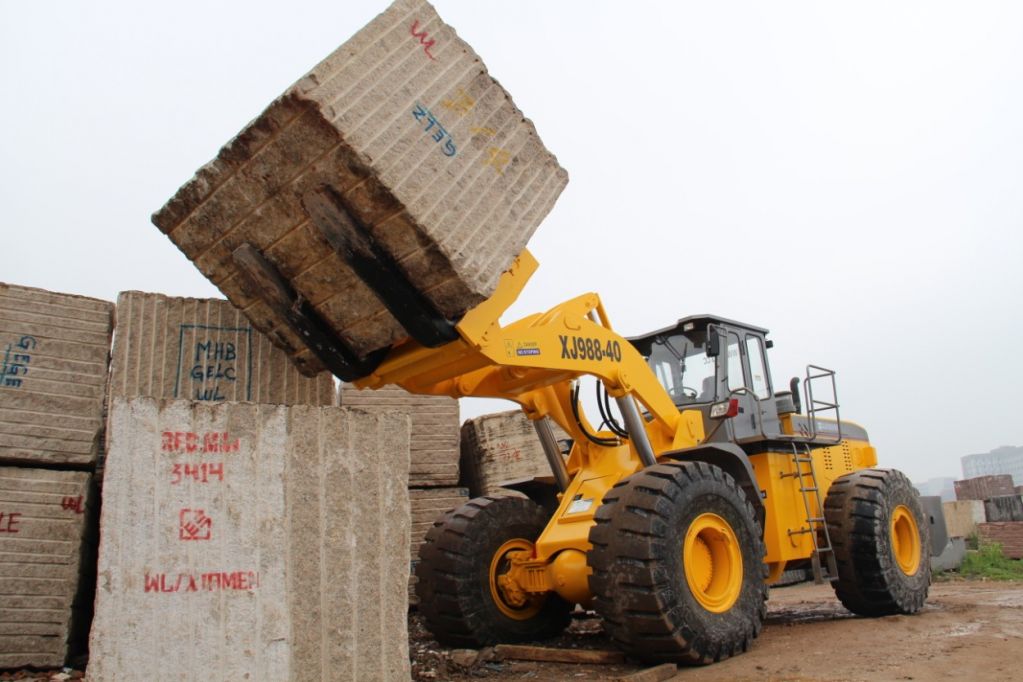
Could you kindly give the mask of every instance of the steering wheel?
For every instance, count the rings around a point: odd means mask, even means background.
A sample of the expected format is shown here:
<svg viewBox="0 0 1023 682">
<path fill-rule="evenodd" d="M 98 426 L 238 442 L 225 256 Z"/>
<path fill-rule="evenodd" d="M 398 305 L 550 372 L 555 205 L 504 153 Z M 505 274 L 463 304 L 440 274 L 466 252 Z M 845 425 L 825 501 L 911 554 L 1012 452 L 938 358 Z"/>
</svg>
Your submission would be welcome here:
<svg viewBox="0 0 1023 682">
<path fill-rule="evenodd" d="M 696 399 L 698 395 L 698 391 L 692 387 L 688 387 L 683 385 L 681 388 L 681 392 L 683 397 L 691 399 Z"/>
</svg>

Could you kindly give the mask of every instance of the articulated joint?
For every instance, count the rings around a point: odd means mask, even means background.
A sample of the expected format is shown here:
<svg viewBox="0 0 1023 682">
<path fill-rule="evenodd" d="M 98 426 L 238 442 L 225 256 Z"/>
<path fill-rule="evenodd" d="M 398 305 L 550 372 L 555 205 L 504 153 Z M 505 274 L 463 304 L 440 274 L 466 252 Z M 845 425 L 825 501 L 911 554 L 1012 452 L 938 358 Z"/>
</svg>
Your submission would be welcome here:
<svg viewBox="0 0 1023 682">
<path fill-rule="evenodd" d="M 591 571 L 588 567 L 585 554 L 579 550 L 567 549 L 560 552 L 550 563 L 533 559 L 530 552 L 524 551 L 509 553 L 508 558 L 511 565 L 508 572 L 497 578 L 497 584 L 505 601 L 510 605 L 517 608 L 524 606 L 529 599 L 530 595 L 554 592 L 571 604 L 577 603 L 587 605 L 592 598 L 587 579 Z"/>
</svg>

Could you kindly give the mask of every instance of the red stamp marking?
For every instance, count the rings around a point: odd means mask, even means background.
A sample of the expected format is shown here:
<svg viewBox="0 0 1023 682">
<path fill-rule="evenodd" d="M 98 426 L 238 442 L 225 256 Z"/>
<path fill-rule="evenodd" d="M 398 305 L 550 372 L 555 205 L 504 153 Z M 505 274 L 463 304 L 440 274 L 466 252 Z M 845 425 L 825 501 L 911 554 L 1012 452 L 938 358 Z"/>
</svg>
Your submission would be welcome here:
<svg viewBox="0 0 1023 682">
<path fill-rule="evenodd" d="M 171 471 L 171 484 L 174 485 L 180 484 L 183 480 L 190 479 L 195 482 L 200 483 L 207 483 L 213 480 L 224 481 L 224 466 L 222 462 L 204 462 L 199 464 L 183 463 L 173 463 Z"/>
<path fill-rule="evenodd" d="M 69 510 L 73 511 L 77 514 L 83 514 L 85 510 L 84 511 L 83 495 L 76 496 L 78 497 L 68 496 L 63 497 L 61 504 L 61 508 L 64 510 Z"/>
<path fill-rule="evenodd" d="M 12 534 L 21 532 L 17 526 L 20 522 L 19 520 L 22 515 L 20 512 L 6 512 L 0 511 L 0 533 L 7 533 Z"/>
<path fill-rule="evenodd" d="M 222 453 L 237 452 L 240 447 L 240 439 L 236 438 L 232 440 L 228 432 L 213 432 L 201 434 L 181 431 L 163 431 L 161 442 L 161 448 L 163 452 L 206 453 Z"/>
<path fill-rule="evenodd" d="M 197 540 L 211 540 L 212 519 L 204 514 L 204 510 L 185 508 L 180 510 L 179 517 L 179 539 L 184 541 Z"/>
<path fill-rule="evenodd" d="M 252 591 L 258 588 L 260 583 L 258 573 L 253 571 L 237 571 L 227 572 L 219 571 L 215 572 L 169 574 L 165 573 L 144 573 L 144 593 L 156 592 L 165 593 L 187 592 Z"/>
<path fill-rule="evenodd" d="M 432 60 L 436 61 L 436 58 L 431 54 L 430 49 L 435 45 L 436 41 L 433 39 L 429 38 L 427 30 L 418 31 L 419 23 L 418 19 L 413 22 L 410 28 L 410 35 L 419 40 L 420 45 L 422 45 L 424 53 Z"/>
</svg>

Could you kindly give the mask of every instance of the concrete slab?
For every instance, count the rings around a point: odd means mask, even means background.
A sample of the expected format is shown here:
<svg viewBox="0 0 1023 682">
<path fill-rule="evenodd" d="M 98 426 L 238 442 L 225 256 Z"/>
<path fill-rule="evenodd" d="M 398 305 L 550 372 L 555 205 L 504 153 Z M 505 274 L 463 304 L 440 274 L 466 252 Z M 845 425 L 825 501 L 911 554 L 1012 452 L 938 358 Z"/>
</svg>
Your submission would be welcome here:
<svg viewBox="0 0 1023 682">
<path fill-rule="evenodd" d="M 931 572 L 958 570 L 961 566 L 966 555 L 966 542 L 965 538 L 959 537 L 954 537 L 949 539 L 943 550 L 940 554 L 931 557 Z"/>
<path fill-rule="evenodd" d="M 342 408 L 141 400 L 113 400 L 107 475 L 104 487 L 96 616 L 91 635 L 90 680 L 260 679 L 275 680 L 409 680 L 407 617 L 409 506 L 407 491 L 408 417 L 398 414 L 374 414 Z"/>
<path fill-rule="evenodd" d="M 27 464 L 55 464 L 92 465 L 99 455 L 103 418 L 103 403 L 107 377 L 113 320 L 113 304 L 105 301 L 10 284 L 0 283 L 0 449 L 0 462 Z"/>
</svg>

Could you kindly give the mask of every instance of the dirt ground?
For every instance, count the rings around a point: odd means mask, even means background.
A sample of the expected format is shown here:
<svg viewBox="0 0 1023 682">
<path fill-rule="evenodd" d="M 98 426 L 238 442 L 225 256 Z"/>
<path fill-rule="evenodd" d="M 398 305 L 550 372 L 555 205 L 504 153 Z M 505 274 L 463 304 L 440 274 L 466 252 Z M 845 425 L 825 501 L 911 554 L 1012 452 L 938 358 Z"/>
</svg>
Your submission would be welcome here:
<svg viewBox="0 0 1023 682">
<path fill-rule="evenodd" d="M 915 616 L 895 616 L 873 619 L 856 617 L 842 607 L 828 585 L 805 584 L 771 590 L 765 628 L 749 653 L 708 667 L 679 669 L 674 682 L 721 682 L 736 680 L 808 681 L 955 680 L 1023 680 L 1023 582 L 952 581 L 933 584 L 925 610 Z M 413 613 L 410 620 L 414 680 L 472 680 L 590 680 L 611 679 L 648 668 L 638 662 L 603 666 L 509 661 L 479 661 L 466 667 L 473 660 L 472 652 L 452 652 L 434 642 Z M 594 617 L 575 620 L 565 636 L 543 645 L 573 648 L 613 649 Z"/>
</svg>

